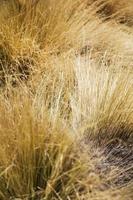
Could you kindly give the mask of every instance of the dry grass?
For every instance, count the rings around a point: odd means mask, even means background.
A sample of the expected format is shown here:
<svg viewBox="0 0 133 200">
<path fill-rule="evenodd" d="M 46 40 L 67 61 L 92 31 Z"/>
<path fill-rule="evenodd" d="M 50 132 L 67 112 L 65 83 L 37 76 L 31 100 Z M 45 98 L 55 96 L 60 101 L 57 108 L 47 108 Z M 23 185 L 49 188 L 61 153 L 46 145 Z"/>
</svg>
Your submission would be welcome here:
<svg viewBox="0 0 133 200">
<path fill-rule="evenodd" d="M 133 39 L 132 19 L 133 3 L 131 0 L 125 5 L 122 0 L 110 0 L 106 1 L 100 0 L 41 0 L 37 1 L 13 0 L 7 1 L 1 0 L 0 3 L 0 199 L 3 200 L 58 200 L 131 200 L 133 196 L 132 188 L 133 170 L 132 166 L 133 162 L 133 85 L 132 57 L 133 49 L 132 43 Z"/>
</svg>

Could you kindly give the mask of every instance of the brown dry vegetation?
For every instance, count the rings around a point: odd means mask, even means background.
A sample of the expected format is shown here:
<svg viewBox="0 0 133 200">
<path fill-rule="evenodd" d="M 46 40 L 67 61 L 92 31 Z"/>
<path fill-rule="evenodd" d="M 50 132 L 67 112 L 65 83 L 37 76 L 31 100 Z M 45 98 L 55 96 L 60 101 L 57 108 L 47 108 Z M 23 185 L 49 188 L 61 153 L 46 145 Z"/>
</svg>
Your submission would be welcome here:
<svg viewBox="0 0 133 200">
<path fill-rule="evenodd" d="M 0 200 L 112 200 L 133 200 L 133 194 L 133 76 L 133 4 L 132 0 L 127 1 L 121 0 L 50 0 L 0 0 Z"/>
</svg>

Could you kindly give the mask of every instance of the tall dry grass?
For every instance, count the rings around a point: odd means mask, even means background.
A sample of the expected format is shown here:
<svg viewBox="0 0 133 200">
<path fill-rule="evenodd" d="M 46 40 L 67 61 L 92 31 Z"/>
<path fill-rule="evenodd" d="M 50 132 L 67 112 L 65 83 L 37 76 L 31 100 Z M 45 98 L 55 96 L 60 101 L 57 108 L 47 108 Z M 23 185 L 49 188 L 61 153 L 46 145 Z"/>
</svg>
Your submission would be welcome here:
<svg viewBox="0 0 133 200">
<path fill-rule="evenodd" d="M 132 60 L 133 47 L 132 42 L 133 38 L 132 31 L 132 25 L 127 23 L 127 15 L 131 20 L 132 12 L 132 1 L 129 1 L 126 8 L 122 0 L 116 1 L 68 0 L 69 1 L 62 0 L 16 1 L 18 0 L 5 1 L 1 0 L 0 9 L 0 200 L 16 199 L 27 200 L 97 200 L 129 200 L 133 198 L 132 185 L 132 173 L 133 151 L 132 147 L 133 137 L 133 95 L 132 91 L 133 85 Z M 106 13 L 106 8 L 110 9 L 110 13 Z M 123 15 L 126 19 L 125 21 L 121 21 Z"/>
</svg>

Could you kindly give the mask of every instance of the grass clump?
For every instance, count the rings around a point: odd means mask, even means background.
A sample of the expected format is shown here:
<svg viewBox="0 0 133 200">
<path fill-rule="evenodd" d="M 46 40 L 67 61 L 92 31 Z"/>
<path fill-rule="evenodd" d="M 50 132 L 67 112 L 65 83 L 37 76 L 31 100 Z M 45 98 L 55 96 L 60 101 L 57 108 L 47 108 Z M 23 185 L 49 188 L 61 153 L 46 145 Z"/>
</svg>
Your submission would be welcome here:
<svg viewBox="0 0 133 200">
<path fill-rule="evenodd" d="M 33 0 L 13 0 L 7 1 L 1 0 L 0 3 L 0 200 L 72 200 L 132 200 L 133 196 L 132 190 L 133 136 L 133 97 L 132 93 L 133 83 L 132 62 L 133 44 L 132 46 L 133 39 L 131 19 L 133 7 L 131 0 L 128 2 L 126 8 L 123 0 L 114 0 L 110 1 L 98 0 Z"/>
</svg>

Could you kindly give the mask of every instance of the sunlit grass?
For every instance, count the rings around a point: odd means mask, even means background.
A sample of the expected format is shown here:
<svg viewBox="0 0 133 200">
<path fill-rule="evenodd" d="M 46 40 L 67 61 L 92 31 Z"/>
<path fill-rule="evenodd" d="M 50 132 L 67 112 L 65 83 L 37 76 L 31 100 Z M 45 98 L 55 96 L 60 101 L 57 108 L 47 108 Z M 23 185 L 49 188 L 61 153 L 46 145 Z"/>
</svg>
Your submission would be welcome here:
<svg viewBox="0 0 133 200">
<path fill-rule="evenodd" d="M 0 8 L 0 199 L 3 200 L 83 200 L 131 200 L 133 196 L 132 189 L 132 154 L 133 129 L 132 125 L 133 119 L 133 77 L 132 66 L 133 40 L 131 18 L 133 8 L 130 0 L 126 7 L 122 0 L 105 1 L 101 0 L 44 0 L 35 1 L 15 0 L 10 1 L 1 1 Z M 126 21 L 122 21 L 124 15 Z"/>
</svg>

